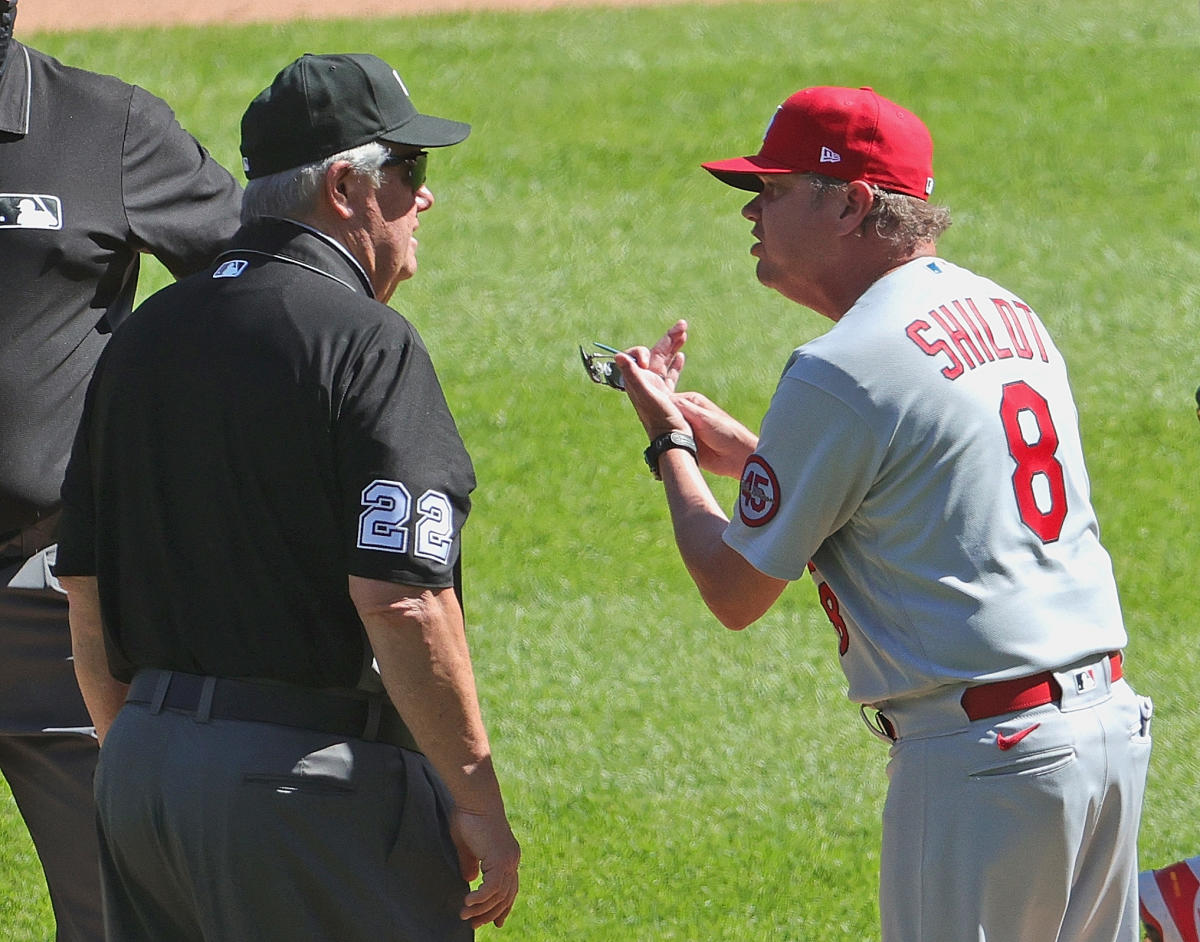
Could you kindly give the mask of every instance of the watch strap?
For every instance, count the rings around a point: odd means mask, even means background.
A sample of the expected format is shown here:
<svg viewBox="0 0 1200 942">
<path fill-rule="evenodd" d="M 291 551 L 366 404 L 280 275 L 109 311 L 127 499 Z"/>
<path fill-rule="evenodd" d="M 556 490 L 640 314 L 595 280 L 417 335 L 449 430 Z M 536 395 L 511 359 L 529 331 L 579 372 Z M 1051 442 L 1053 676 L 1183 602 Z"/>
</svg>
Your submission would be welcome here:
<svg viewBox="0 0 1200 942">
<path fill-rule="evenodd" d="M 658 436 L 652 440 L 643 453 L 645 461 L 653 477 L 657 480 L 662 480 L 659 468 L 659 460 L 666 451 L 677 448 L 687 450 L 695 459 L 697 455 L 697 448 L 694 438 L 686 433 L 678 430 L 674 430 Z"/>
</svg>

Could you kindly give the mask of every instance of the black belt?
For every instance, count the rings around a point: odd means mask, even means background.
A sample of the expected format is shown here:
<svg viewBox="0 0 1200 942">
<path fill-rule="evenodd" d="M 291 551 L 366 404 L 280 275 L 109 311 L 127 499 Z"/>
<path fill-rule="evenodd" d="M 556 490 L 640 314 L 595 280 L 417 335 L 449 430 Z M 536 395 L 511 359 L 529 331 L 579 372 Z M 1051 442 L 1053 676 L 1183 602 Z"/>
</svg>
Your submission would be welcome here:
<svg viewBox="0 0 1200 942">
<path fill-rule="evenodd" d="M 27 559 L 56 542 L 58 525 L 61 511 L 55 511 L 48 516 L 20 529 L 0 534 L 0 556 L 8 562 Z"/>
<path fill-rule="evenodd" d="M 298 728 L 368 741 L 383 742 L 414 751 L 420 751 L 412 735 L 386 696 L 364 694 L 360 697 L 308 688 L 235 679 L 208 677 L 174 671 L 142 668 L 131 681 L 126 702 L 150 705 L 154 713 L 164 708 L 192 713 L 201 721 L 211 718 L 267 723 Z"/>
</svg>

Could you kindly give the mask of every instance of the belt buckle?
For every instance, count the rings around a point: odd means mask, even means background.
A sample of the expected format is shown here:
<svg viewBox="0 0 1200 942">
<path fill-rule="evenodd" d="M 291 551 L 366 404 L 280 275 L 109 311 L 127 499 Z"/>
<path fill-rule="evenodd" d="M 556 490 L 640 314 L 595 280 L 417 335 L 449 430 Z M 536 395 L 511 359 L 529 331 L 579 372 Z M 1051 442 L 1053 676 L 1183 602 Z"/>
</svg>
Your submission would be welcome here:
<svg viewBox="0 0 1200 942">
<path fill-rule="evenodd" d="M 1062 712 L 1070 712 L 1090 707 L 1106 701 L 1112 697 L 1109 657 L 1105 656 L 1095 662 L 1052 673 L 1061 688 L 1059 707 Z"/>
<path fill-rule="evenodd" d="M 1070 672 L 1073 683 L 1074 692 L 1078 695 L 1084 694 L 1096 688 L 1098 684 L 1096 677 L 1096 668 L 1090 667 Z"/>
</svg>

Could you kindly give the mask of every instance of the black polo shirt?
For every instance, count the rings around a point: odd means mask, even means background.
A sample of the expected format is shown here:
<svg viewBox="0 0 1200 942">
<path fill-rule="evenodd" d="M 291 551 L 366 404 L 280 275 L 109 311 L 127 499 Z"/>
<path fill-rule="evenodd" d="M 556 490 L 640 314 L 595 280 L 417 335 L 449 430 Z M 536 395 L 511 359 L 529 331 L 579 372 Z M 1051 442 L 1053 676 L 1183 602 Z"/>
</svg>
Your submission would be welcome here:
<svg viewBox="0 0 1200 942">
<path fill-rule="evenodd" d="M 107 338 L 100 334 L 129 314 L 135 294 L 140 251 L 154 253 L 176 277 L 204 268 L 237 228 L 241 188 L 177 122 L 169 106 L 145 91 L 113 78 L 71 68 L 12 40 L 0 82 L 0 536 L 27 526 L 58 507 L 59 490 L 88 379 Z"/>
<path fill-rule="evenodd" d="M 476 480 L 425 347 L 409 321 L 373 298 L 366 276 L 344 248 L 312 230 L 279 220 L 245 228 L 213 267 L 154 294 L 116 332 L 97 369 L 63 491 L 64 513 L 58 556 L 58 575 L 97 575 L 113 673 L 124 681 L 140 666 L 223 676 L 264 678 L 317 687 L 355 687 L 371 655 L 347 589 L 347 573 L 425 588 L 455 586 L 460 537 Z"/>
</svg>

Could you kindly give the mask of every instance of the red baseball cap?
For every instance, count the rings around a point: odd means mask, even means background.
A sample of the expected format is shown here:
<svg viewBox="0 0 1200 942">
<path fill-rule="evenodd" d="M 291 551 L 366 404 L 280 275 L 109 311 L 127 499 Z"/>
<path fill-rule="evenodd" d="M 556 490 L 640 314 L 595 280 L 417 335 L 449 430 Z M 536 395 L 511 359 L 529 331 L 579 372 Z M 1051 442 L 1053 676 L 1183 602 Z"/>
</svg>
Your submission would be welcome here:
<svg viewBox="0 0 1200 942">
<path fill-rule="evenodd" d="M 913 113 L 878 95 L 871 88 L 813 87 L 795 92 L 776 110 L 757 155 L 703 163 L 703 167 L 725 183 L 746 190 L 762 190 L 757 174 L 816 173 L 848 181 L 862 180 L 889 190 L 927 200 L 933 189 L 932 138 L 924 123 Z"/>
</svg>

